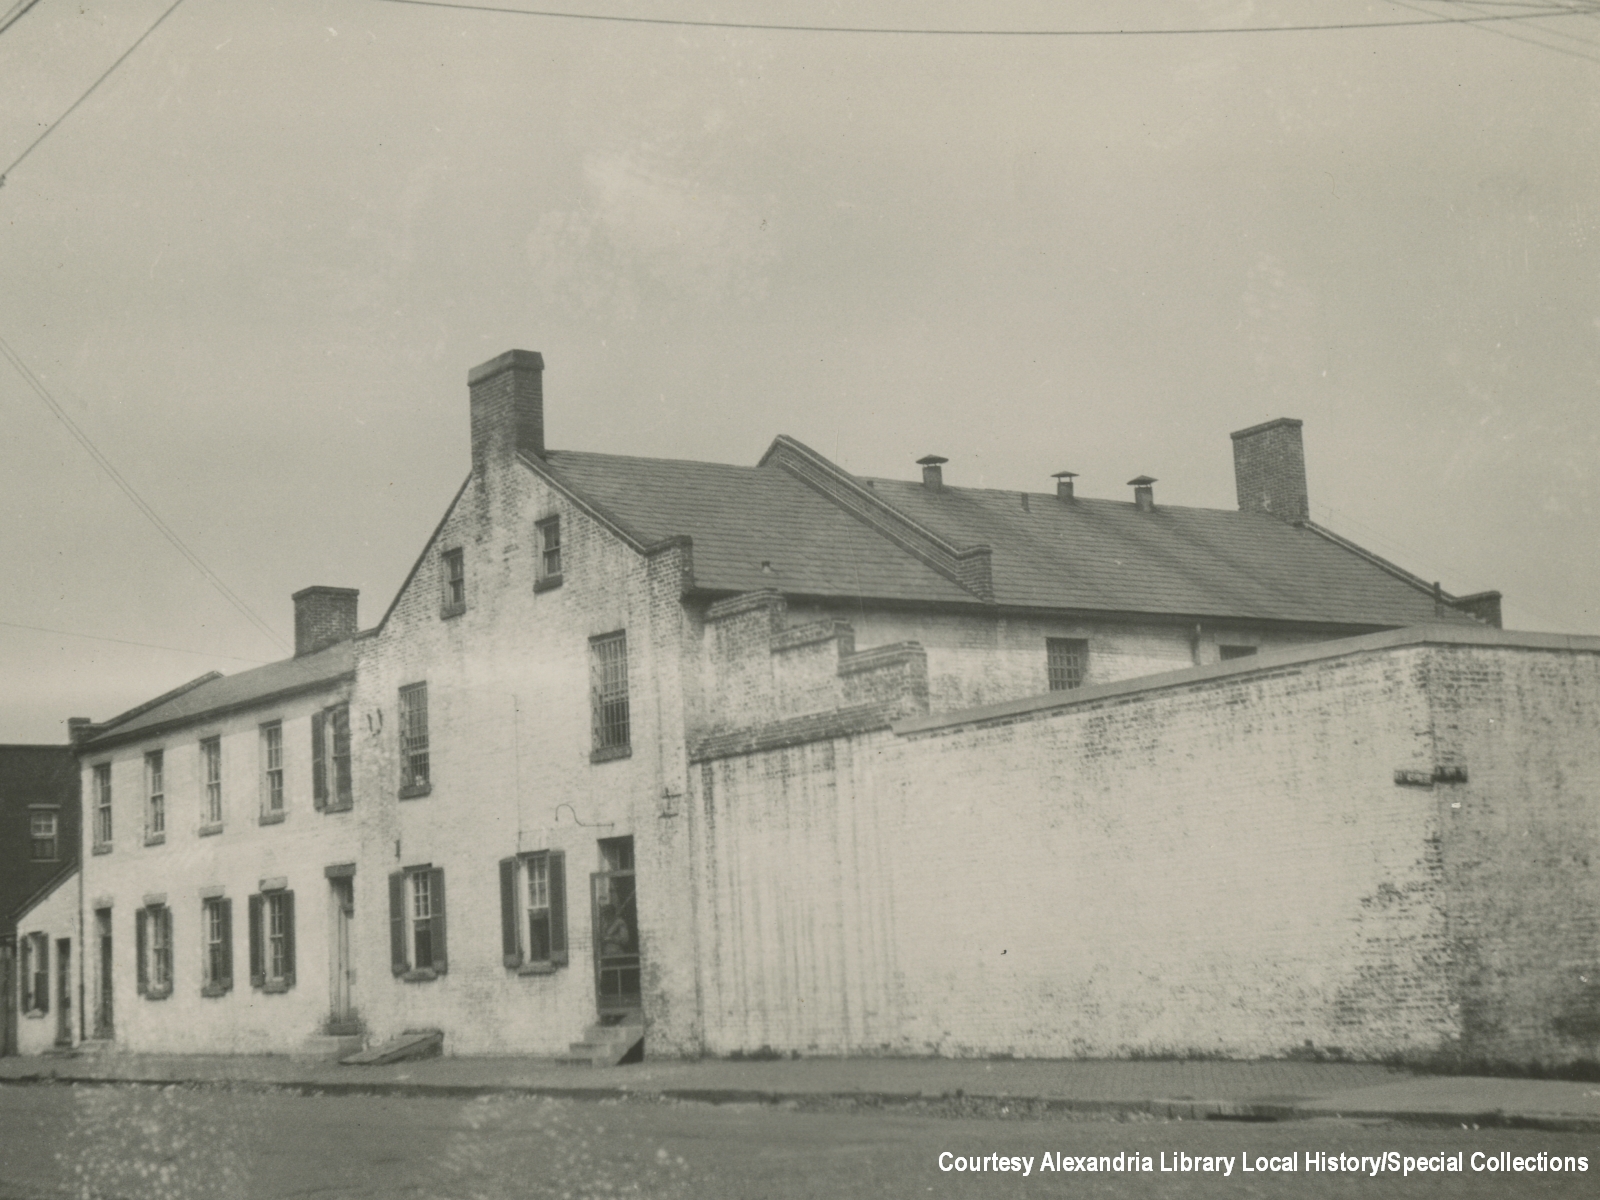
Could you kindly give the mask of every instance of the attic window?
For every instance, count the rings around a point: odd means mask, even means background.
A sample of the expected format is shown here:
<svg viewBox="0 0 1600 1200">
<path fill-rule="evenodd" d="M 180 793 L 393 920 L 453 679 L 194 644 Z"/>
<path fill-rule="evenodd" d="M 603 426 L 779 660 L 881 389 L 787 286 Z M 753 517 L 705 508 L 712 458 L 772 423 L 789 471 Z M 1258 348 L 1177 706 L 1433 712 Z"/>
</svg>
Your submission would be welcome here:
<svg viewBox="0 0 1600 1200">
<path fill-rule="evenodd" d="M 465 598 L 464 551 L 460 547 L 444 551 L 441 556 L 442 573 L 441 617 L 448 618 L 465 612 Z"/>
<path fill-rule="evenodd" d="M 1048 686 L 1050 691 L 1072 690 L 1082 686 L 1087 673 L 1088 643 L 1086 639 L 1048 638 L 1047 643 L 1047 666 Z"/>
<path fill-rule="evenodd" d="M 538 559 L 536 571 L 535 590 L 541 591 L 557 587 L 562 583 L 562 564 L 560 516 L 552 516 L 536 523 L 536 534 Z"/>
</svg>

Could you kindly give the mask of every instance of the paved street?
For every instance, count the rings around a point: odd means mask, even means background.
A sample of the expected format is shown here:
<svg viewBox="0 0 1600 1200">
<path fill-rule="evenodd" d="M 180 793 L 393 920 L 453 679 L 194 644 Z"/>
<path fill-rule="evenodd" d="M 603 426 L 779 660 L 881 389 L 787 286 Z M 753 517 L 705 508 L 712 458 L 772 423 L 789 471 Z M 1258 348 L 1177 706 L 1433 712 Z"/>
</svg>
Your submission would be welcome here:
<svg viewBox="0 0 1600 1200">
<path fill-rule="evenodd" d="M 392 1096 L 307 1096 L 275 1091 L 41 1084 L 0 1088 L 0 1199 L 234 1200 L 300 1197 L 425 1197 L 443 1200 L 497 1200 L 501 1197 L 649 1197 L 661 1200 L 761 1197 L 978 1196 L 1592 1196 L 1600 1163 L 1600 1137 L 1590 1133 L 1444 1128 L 1322 1120 L 1269 1123 L 1024 1119 L 985 1119 L 860 1108 L 832 1099 L 800 1107 L 648 1100 L 586 1102 L 523 1096 L 452 1099 Z M 1514 1154 L 1585 1155 L 1591 1170 L 1579 1175 L 1508 1176 L 1470 1169 L 1442 1175 L 1245 1174 L 1238 1156 L 1280 1156 L 1309 1150 L 1358 1155 Z M 1231 1157 L 1231 1175 L 1153 1171 L 1106 1176 L 1038 1171 L 1045 1152 L 1069 1155 Z M 1032 1175 L 941 1173 L 937 1161 L 944 1150 L 967 1158 L 999 1155 L 1035 1158 Z"/>
</svg>

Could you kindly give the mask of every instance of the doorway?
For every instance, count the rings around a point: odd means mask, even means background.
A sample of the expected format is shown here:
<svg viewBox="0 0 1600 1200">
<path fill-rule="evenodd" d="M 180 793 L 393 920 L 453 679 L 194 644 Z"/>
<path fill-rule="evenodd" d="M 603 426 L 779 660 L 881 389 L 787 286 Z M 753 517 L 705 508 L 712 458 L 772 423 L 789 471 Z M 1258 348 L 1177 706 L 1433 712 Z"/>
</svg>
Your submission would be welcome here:
<svg viewBox="0 0 1600 1200">
<path fill-rule="evenodd" d="M 95 923 L 98 959 L 94 1029 L 96 1038 L 110 1039 L 114 1037 L 113 998 L 112 910 L 107 907 L 95 910 Z"/>
<path fill-rule="evenodd" d="M 602 1021 L 619 1021 L 642 1012 L 641 977 L 641 956 L 632 836 L 599 840 L 601 869 L 591 876 L 597 1006 Z"/>
<path fill-rule="evenodd" d="M 332 960 L 330 966 L 331 1000 L 327 1033 L 333 1035 L 347 1035 L 361 1032 L 353 998 L 355 974 L 352 946 L 354 911 L 353 876 L 330 877 L 330 903 L 332 927 L 330 941 Z"/>
<path fill-rule="evenodd" d="M 71 960 L 71 939 L 57 939 L 56 946 L 57 1025 L 55 1043 L 59 1047 L 69 1047 L 73 1044 L 72 1024 L 73 1020 Z"/>
</svg>

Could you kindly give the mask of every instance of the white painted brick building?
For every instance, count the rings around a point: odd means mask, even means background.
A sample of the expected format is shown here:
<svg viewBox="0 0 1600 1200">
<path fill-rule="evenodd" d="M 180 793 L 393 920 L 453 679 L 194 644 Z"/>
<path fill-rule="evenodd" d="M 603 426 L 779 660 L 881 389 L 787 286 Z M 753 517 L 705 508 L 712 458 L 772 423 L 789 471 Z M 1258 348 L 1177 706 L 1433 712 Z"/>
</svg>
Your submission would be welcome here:
<svg viewBox="0 0 1600 1200">
<path fill-rule="evenodd" d="M 1587 1001 L 1561 991 L 1566 1034 L 1535 1029 L 1527 1014 L 1568 985 L 1462 984 L 1464 897 L 1484 929 L 1506 920 L 1489 889 L 1451 884 L 1445 827 L 1393 779 L 1404 767 L 1440 796 L 1465 750 L 1440 750 L 1444 688 L 1481 706 L 1558 688 L 1578 729 L 1594 715 L 1593 645 L 1540 647 L 1556 675 L 1522 677 L 1517 640 L 1497 633 L 1498 593 L 1457 599 L 1307 521 L 1299 422 L 1278 420 L 1234 435 L 1239 511 L 1158 506 L 1145 476 L 1130 503 L 1075 498 L 1067 472 L 1052 493 L 949 487 L 932 455 L 920 483 L 859 479 L 785 436 L 753 467 L 626 458 L 545 447 L 541 357 L 513 350 L 471 372 L 469 475 L 380 623 L 355 637 L 354 594 L 314 588 L 297 596 L 297 659 L 195 686 L 83 734 L 85 994 L 106 997 L 114 1019 L 84 1026 L 132 1049 L 282 1050 L 437 1027 L 449 1053 L 561 1053 L 596 1019 L 643 1025 L 649 1054 L 753 1051 L 1064 1055 L 1180 1050 L 1281 1054 L 1311 1044 L 1361 1056 L 1452 1051 L 1580 1056 Z M 1538 800 L 1540 835 L 1594 818 L 1594 793 L 1564 785 Z M 218 739 L 230 808 L 219 832 L 207 827 L 209 739 Z M 1484 651 L 1489 680 L 1451 681 L 1450 631 Z M 224 913 L 243 968 L 219 991 L 213 950 Z M 148 838 L 152 754 L 165 770 L 166 838 Z M 113 850 L 95 854 L 97 788 L 111 780 Z M 1503 885 L 1522 914 L 1549 917 L 1520 874 Z M 1566 961 L 1596 958 L 1592 936 L 1566 922 Z M 281 820 L 262 807 L 276 768 L 287 798 Z M 292 979 L 283 973 L 284 896 L 291 895 Z M 109 929 L 110 982 L 98 980 L 97 929 Z M 1488 1037 L 1484 1004 L 1523 1040 Z M 1385 634 L 1427 622 L 1442 635 Z M 326 798 L 341 771 L 350 797 Z M 1547 736 L 1525 721 L 1523 748 Z"/>
</svg>

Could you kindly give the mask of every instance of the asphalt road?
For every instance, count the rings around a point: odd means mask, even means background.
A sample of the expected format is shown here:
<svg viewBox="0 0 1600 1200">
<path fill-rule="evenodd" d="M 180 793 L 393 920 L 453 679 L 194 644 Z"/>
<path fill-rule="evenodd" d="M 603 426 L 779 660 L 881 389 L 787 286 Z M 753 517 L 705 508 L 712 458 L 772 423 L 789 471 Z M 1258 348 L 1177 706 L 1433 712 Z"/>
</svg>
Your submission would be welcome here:
<svg viewBox="0 0 1600 1200">
<path fill-rule="evenodd" d="M 996 1119 L 837 1107 L 820 1111 L 738 1105 L 717 1106 L 640 1100 L 598 1103 L 520 1098 L 450 1100 L 115 1086 L 0 1086 L 0 1200 L 262 1200 L 293 1197 L 476 1200 L 529 1197 L 683 1200 L 746 1198 L 1157 1196 L 1168 1197 L 1531 1197 L 1600 1195 L 1600 1135 L 1445 1128 L 1326 1121 L 1262 1124 L 1046 1119 Z M 1409 1175 L 1305 1172 L 1305 1151 L 1363 1156 L 1462 1154 L 1463 1170 Z M 1587 1173 L 1515 1175 L 1471 1169 L 1472 1154 L 1587 1156 Z M 1045 1156 L 1133 1155 L 1156 1169 L 1109 1174 L 1041 1171 Z M 1032 1173 L 940 1171 L 940 1154 L 966 1158 L 1033 1158 Z M 1294 1154 L 1301 1171 L 1244 1173 L 1239 1160 Z M 1231 1160 L 1231 1173 L 1159 1170 L 1184 1156 Z"/>
</svg>

